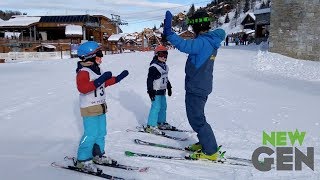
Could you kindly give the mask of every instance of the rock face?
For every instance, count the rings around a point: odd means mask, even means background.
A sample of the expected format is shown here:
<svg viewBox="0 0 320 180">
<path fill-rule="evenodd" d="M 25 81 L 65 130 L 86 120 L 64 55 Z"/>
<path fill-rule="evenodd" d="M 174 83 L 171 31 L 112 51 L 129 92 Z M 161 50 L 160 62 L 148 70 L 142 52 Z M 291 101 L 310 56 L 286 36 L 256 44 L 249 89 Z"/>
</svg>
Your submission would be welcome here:
<svg viewBox="0 0 320 180">
<path fill-rule="evenodd" d="M 303 59 L 310 60 L 320 61 L 320 0 L 310 0 L 306 1 L 296 0 L 276 0 L 272 2 L 271 12 L 270 33 L 270 51 L 288 56 L 299 59 Z"/>
</svg>

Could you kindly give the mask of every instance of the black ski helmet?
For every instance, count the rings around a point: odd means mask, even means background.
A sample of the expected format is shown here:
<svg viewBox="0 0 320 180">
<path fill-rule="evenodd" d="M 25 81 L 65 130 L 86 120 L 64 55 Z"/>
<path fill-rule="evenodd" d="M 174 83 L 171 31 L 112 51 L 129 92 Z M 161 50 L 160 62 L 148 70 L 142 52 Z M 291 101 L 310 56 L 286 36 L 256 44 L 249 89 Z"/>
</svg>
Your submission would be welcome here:
<svg viewBox="0 0 320 180">
<path fill-rule="evenodd" d="M 197 10 L 192 16 L 188 18 L 188 25 L 191 25 L 193 29 L 193 30 L 197 35 L 201 32 L 199 31 L 206 31 L 210 29 L 211 27 L 211 19 L 207 12 L 205 10 L 201 9 L 199 10 Z"/>
</svg>

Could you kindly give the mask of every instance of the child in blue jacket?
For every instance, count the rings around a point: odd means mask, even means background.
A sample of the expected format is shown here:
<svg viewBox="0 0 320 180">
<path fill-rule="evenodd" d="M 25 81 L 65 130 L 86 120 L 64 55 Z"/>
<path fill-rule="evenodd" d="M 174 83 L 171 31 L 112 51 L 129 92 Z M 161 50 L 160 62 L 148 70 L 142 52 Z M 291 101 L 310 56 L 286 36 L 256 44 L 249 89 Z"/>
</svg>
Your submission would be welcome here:
<svg viewBox="0 0 320 180">
<path fill-rule="evenodd" d="M 217 143 L 213 132 L 211 126 L 207 123 L 205 114 L 204 113 L 204 109 L 209 95 L 212 91 L 213 79 L 213 73 L 214 61 L 221 43 L 225 38 L 226 32 L 220 28 L 210 32 L 210 16 L 203 10 L 197 10 L 194 14 L 188 21 L 188 24 L 191 25 L 196 35 L 195 39 L 185 40 L 173 32 L 171 28 L 172 15 L 170 11 L 167 11 L 164 23 L 164 35 L 169 42 L 182 52 L 189 54 L 186 64 L 185 71 L 186 74 L 185 79 L 185 87 L 186 93 L 185 98 L 186 110 L 189 123 L 198 136 L 199 142 L 188 147 L 186 147 L 190 150 L 195 152 L 189 156 L 193 159 L 200 159 L 217 160 L 219 156 Z"/>
</svg>

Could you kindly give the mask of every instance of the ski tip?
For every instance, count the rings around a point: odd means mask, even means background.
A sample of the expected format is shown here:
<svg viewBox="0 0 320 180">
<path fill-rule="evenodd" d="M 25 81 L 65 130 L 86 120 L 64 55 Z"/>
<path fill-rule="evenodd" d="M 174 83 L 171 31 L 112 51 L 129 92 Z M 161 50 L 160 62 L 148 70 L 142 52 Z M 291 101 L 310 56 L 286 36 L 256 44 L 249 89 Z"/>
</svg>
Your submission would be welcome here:
<svg viewBox="0 0 320 180">
<path fill-rule="evenodd" d="M 134 153 L 130 151 L 125 151 L 125 155 L 128 156 L 134 156 Z"/>
</svg>

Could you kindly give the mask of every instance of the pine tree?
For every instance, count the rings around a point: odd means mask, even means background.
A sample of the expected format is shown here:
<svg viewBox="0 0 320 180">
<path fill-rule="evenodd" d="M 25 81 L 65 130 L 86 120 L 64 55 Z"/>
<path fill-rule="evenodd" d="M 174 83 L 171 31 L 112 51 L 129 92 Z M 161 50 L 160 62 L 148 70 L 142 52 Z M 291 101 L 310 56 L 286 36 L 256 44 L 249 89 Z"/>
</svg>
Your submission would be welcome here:
<svg viewBox="0 0 320 180">
<path fill-rule="evenodd" d="M 195 8 L 194 4 L 192 4 L 187 14 L 188 17 L 190 17 L 194 14 L 195 10 Z"/>
<path fill-rule="evenodd" d="M 233 19 L 237 19 L 239 15 L 239 13 L 237 9 L 236 9 Z"/>
<path fill-rule="evenodd" d="M 271 0 L 268 0 L 267 3 L 267 7 L 270 8 L 271 6 Z"/>
<path fill-rule="evenodd" d="M 260 9 L 268 8 L 267 7 L 267 6 L 264 1 L 263 1 L 260 7 Z"/>
<path fill-rule="evenodd" d="M 250 9 L 254 9 L 256 1 L 257 0 L 250 0 Z"/>
<path fill-rule="evenodd" d="M 153 30 L 154 31 L 156 31 L 157 30 L 156 25 L 154 25 Z"/>
<path fill-rule="evenodd" d="M 228 13 L 227 14 L 225 20 L 224 24 L 225 23 L 229 23 L 230 21 Z"/>
<path fill-rule="evenodd" d="M 249 0 L 245 0 L 245 4 L 243 10 L 244 13 L 248 12 L 250 8 L 249 5 Z"/>
</svg>

